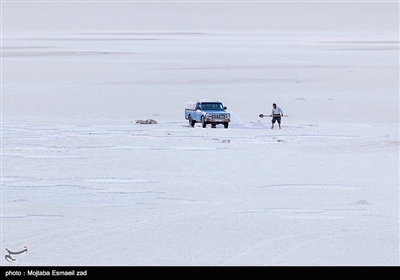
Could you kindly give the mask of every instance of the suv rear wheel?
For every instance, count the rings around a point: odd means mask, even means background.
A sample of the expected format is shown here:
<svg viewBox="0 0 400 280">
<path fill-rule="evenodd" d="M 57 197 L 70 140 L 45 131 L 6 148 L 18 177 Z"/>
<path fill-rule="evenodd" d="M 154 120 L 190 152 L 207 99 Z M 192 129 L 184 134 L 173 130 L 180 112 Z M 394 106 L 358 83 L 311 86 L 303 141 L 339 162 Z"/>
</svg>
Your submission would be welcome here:
<svg viewBox="0 0 400 280">
<path fill-rule="evenodd" d="M 189 115 L 188 119 L 189 121 L 189 125 L 192 127 L 194 127 L 195 123 L 194 119 L 193 121 L 192 119 L 190 115 Z"/>
</svg>

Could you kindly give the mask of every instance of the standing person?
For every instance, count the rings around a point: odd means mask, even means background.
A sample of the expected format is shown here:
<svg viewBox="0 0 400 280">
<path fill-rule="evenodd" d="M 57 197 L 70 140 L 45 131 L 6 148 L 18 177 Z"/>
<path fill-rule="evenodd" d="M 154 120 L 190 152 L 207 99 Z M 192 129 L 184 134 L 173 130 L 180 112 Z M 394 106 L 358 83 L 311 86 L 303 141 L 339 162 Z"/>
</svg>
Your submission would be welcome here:
<svg viewBox="0 0 400 280">
<path fill-rule="evenodd" d="M 277 106 L 276 103 L 273 103 L 273 107 L 271 116 L 272 118 L 271 122 L 272 122 L 271 130 L 272 129 L 274 128 L 274 123 L 278 121 L 279 129 L 281 129 L 281 116 L 283 116 L 283 112 L 280 107 Z"/>
</svg>

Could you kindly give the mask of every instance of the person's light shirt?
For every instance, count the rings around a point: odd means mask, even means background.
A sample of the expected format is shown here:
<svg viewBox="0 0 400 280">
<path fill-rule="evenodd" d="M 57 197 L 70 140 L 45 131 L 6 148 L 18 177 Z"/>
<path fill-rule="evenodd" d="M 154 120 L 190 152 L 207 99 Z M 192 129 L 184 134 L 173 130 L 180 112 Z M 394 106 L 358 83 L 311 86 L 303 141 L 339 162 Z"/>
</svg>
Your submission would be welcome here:
<svg viewBox="0 0 400 280">
<path fill-rule="evenodd" d="M 272 115 L 283 115 L 283 112 L 280 107 L 276 106 L 278 107 L 272 109 Z"/>
</svg>

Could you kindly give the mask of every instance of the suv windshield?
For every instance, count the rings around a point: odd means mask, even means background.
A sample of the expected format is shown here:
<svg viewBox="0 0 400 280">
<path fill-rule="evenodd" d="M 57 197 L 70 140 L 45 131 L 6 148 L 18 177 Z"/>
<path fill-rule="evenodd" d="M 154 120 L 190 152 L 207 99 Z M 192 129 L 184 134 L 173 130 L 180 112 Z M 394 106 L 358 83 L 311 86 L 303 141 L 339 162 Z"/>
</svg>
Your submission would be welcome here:
<svg viewBox="0 0 400 280">
<path fill-rule="evenodd" d="M 202 110 L 223 110 L 223 105 L 220 103 L 202 103 L 201 108 L 202 106 Z"/>
</svg>

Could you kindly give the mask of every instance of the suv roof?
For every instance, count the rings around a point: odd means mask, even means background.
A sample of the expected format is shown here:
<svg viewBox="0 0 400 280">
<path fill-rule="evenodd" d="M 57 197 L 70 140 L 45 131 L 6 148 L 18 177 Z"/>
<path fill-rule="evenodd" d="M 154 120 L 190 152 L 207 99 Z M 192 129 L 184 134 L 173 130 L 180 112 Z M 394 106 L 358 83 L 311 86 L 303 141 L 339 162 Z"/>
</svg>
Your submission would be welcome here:
<svg viewBox="0 0 400 280">
<path fill-rule="evenodd" d="M 203 100 L 199 100 L 196 102 L 205 103 L 222 103 L 222 102 L 218 100 L 214 100 L 204 99 Z"/>
</svg>

